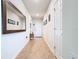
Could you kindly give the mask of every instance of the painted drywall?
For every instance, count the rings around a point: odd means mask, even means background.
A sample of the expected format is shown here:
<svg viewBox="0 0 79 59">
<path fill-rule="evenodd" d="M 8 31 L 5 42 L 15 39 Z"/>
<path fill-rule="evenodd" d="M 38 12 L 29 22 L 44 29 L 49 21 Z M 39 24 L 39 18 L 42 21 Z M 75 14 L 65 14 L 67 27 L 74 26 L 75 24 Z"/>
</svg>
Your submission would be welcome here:
<svg viewBox="0 0 79 59">
<path fill-rule="evenodd" d="M 54 8 L 55 8 L 54 15 L 54 29 L 55 27 L 54 32 L 54 41 L 55 45 L 54 43 L 55 48 L 55 52 L 57 56 L 57 58 L 62 59 L 62 17 L 61 19 L 62 15 L 62 10 L 61 9 L 62 7 L 61 0 L 57 0 L 55 3 Z"/>
<path fill-rule="evenodd" d="M 44 24 L 44 22 L 47 18 L 47 24 L 45 25 L 43 24 L 43 37 L 49 47 L 54 54 L 54 29 L 53 31 L 54 27 L 54 9 L 53 11 L 54 5 L 52 4 L 56 1 L 52 0 L 45 15 L 43 21 Z M 51 19 L 49 23 L 48 18 L 48 16 L 50 13 L 51 17 L 50 19 Z"/>
<path fill-rule="evenodd" d="M 1 27 L 2 23 L 1 21 L 3 20 L 0 20 L 0 37 L 1 35 L 2 25 Z M 0 6 L 0 16 L 2 16 L 1 13 L 1 5 Z M 0 41 L 0 49 L 1 47 L 1 40 Z M 2 17 L 0 17 L 0 19 L 2 19 Z M 1 2 L 0 0 L 0 5 L 1 3 Z M 0 55 L 0 59 L 1 59 L 1 57 Z M 1 39 L 1 36 L 0 38 Z M 1 48 L 0 50 L 1 51 Z M 0 54 L 1 55 L 1 53 Z"/>
<path fill-rule="evenodd" d="M 19 0 L 14 1 L 16 0 L 9 0 L 26 16 L 26 31 L 22 32 L 15 33 L 7 34 L 2 34 L 1 37 L 2 37 L 1 42 L 2 42 L 1 45 L 1 53 L 2 59 L 15 59 L 15 58 L 23 48 L 29 41 L 30 25 L 31 19 L 31 17 L 25 7 L 23 3 L 22 4 L 22 0 L 17 1 Z M 27 39 L 26 37 L 27 35 Z"/>
<path fill-rule="evenodd" d="M 32 24 L 34 24 L 32 28 L 33 30 L 34 36 L 37 37 L 42 37 L 42 30 L 43 26 L 42 28 L 43 24 L 42 19 L 34 19 L 33 17 Z"/>
<path fill-rule="evenodd" d="M 61 0 L 55 0 L 53 1 L 53 0 L 51 2 L 49 6 L 48 10 L 44 18 L 43 23 L 47 19 L 47 24 L 46 25 L 43 25 L 43 37 L 48 45 L 50 49 L 56 55 L 57 58 L 62 59 L 62 26 L 61 25 L 62 25 L 62 19 L 61 19 Z M 51 17 L 51 20 L 49 22 L 48 15 L 50 14 L 51 15 L 50 17 Z M 54 11 L 54 10 L 56 10 Z M 55 9 L 54 9 L 55 8 Z"/>
<path fill-rule="evenodd" d="M 2 44 L 1 49 L 2 53 L 1 51 L 2 54 L 1 57 L 2 55 L 2 59 L 15 59 L 16 56 L 25 45 L 28 41 L 26 38 L 26 32 L 21 32 L 23 33 L 19 33 L 15 34 L 17 33 L 11 34 L 2 35 L 1 45 Z"/>
<path fill-rule="evenodd" d="M 64 58 L 62 59 L 78 59 L 78 30 L 77 25 L 78 27 L 77 23 L 78 25 L 78 14 L 77 16 L 78 10 L 78 5 L 77 7 L 78 1 L 76 0 L 63 0 L 62 2 L 63 6 L 62 11 L 62 18 L 63 32 L 63 38 L 62 42 L 63 50 L 62 49 L 63 53 L 62 51 L 63 55 L 62 57 Z"/>
</svg>

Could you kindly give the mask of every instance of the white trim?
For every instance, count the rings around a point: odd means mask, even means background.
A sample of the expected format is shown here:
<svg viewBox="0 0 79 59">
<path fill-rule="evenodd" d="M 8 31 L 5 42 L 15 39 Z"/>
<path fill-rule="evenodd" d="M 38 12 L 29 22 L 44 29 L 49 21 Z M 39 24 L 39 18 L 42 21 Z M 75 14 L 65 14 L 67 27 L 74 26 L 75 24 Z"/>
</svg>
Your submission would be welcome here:
<svg viewBox="0 0 79 59">
<path fill-rule="evenodd" d="M 27 45 L 30 40 L 28 38 L 27 40 L 23 47 L 19 50 L 17 52 L 13 58 L 11 59 L 16 59 L 16 57 L 22 50 L 25 46 L 26 45 Z"/>
<path fill-rule="evenodd" d="M 62 56 L 59 56 L 55 53 L 54 48 L 51 48 L 46 40 L 44 39 L 47 39 L 43 37 L 44 40 L 48 46 L 51 52 L 55 55 L 57 59 L 62 59 Z"/>
</svg>

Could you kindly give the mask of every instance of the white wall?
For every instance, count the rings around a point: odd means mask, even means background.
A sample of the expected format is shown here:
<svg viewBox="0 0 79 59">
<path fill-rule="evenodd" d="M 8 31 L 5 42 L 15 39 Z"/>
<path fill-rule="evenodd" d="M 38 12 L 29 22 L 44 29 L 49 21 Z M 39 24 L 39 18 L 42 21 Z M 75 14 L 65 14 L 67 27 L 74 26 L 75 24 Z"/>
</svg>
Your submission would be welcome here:
<svg viewBox="0 0 79 59">
<path fill-rule="evenodd" d="M 61 0 L 52 0 L 49 6 L 47 13 L 45 14 L 43 22 L 47 19 L 48 19 L 48 16 L 50 13 L 51 17 L 51 21 L 49 22 L 48 20 L 46 25 L 43 25 L 43 37 L 51 50 L 56 56 L 57 58 L 62 59 L 62 34 L 61 36 L 62 32 L 62 28 L 61 24 L 62 26 L 61 12 Z M 55 7 L 55 12 L 54 10 Z"/>
<path fill-rule="evenodd" d="M 54 9 L 54 4 L 55 0 L 52 0 L 46 13 L 44 17 L 43 22 L 47 19 L 48 19 L 48 15 L 50 14 L 51 16 L 51 18 L 50 23 L 48 20 L 46 25 L 43 25 L 43 37 L 46 42 L 53 53 L 54 53 L 54 29 L 53 31 L 54 27 L 54 11 L 53 7 Z"/>
<path fill-rule="evenodd" d="M 54 29 L 55 27 L 54 32 L 54 42 L 55 44 L 54 43 L 55 48 L 55 52 L 57 56 L 57 58 L 62 59 L 62 17 L 61 19 L 62 15 L 62 9 L 61 11 L 62 7 L 61 0 L 60 0 L 56 1 L 56 2 L 54 6 L 55 7 L 54 16 Z"/>
<path fill-rule="evenodd" d="M 57 40 L 54 39 L 58 37 L 56 36 L 55 38 L 55 34 L 59 35 L 57 34 L 58 33 L 54 31 L 57 29 L 53 26 L 56 25 L 55 22 L 54 23 L 56 17 L 58 17 L 58 12 L 57 15 L 55 13 L 53 9 L 54 9 L 54 7 L 58 8 L 55 6 L 55 4 L 57 0 L 55 1 L 56 0 L 52 0 L 52 1 L 44 18 L 44 20 L 47 18 L 49 13 L 52 15 L 51 22 L 48 22 L 48 24 L 43 26 L 43 37 L 48 45 L 52 52 L 56 53 L 57 57 L 59 56 L 59 59 L 62 59 L 60 58 L 65 59 L 79 59 L 77 58 L 78 50 L 78 39 L 77 35 L 78 37 L 77 32 L 78 34 L 77 26 L 78 22 L 77 24 L 78 20 L 77 19 L 78 17 L 77 12 L 78 14 L 77 9 L 78 11 L 77 6 L 77 0 L 62 0 L 61 3 L 63 3 L 59 5 L 62 7 L 63 5 L 63 8 L 61 8 L 62 13 L 61 16 L 62 16 L 61 20 L 62 24 L 61 22 L 62 25 L 60 29 L 61 29 L 61 32 L 60 30 L 61 34 L 61 37 L 62 35 L 61 39 Z M 55 51 L 54 47 L 55 45 L 56 49 Z M 59 31 L 57 32 L 60 34 Z M 58 22 L 60 21 L 55 21 Z M 61 45 L 62 43 L 62 47 Z M 62 51 L 62 55 L 61 53 Z M 60 46 L 57 46 L 58 45 Z M 61 33 L 62 30 L 63 32 L 62 31 Z"/>
<path fill-rule="evenodd" d="M 8 34 L 2 34 L 2 36 L 1 43 L 2 41 L 1 46 L 1 51 L 2 55 L 1 53 L 2 59 L 15 59 L 15 58 L 23 48 L 28 42 L 29 40 L 30 27 L 31 17 L 25 7 L 23 3 L 22 4 L 22 0 L 17 1 L 19 0 L 13 1 L 15 0 L 9 0 L 23 13 L 26 17 L 26 31 L 25 32 L 21 32 Z M 28 38 L 26 38 L 27 35 Z"/>
<path fill-rule="evenodd" d="M 34 36 L 36 37 L 40 37 L 41 36 L 42 38 L 42 28 L 43 24 L 42 19 L 34 19 L 33 18 L 32 23 L 35 24 L 33 27 Z"/>
<path fill-rule="evenodd" d="M 63 50 L 63 59 L 74 59 L 78 59 L 78 33 L 77 35 L 78 31 L 78 27 L 77 29 L 78 24 L 77 26 L 78 22 L 78 14 L 77 16 L 78 10 L 78 6 L 77 8 L 78 1 L 76 0 L 63 0 L 62 2 L 63 4 L 62 13 L 63 27 L 63 38 L 62 42 Z M 73 57 L 74 57 L 75 58 L 73 58 Z"/>
<path fill-rule="evenodd" d="M 1 35 L 2 25 L 1 27 L 2 23 L 2 20 L 1 20 L 0 20 L 0 37 Z M 1 12 L 2 10 L 1 9 L 1 5 L 0 6 L 0 17 L 1 15 L 2 16 Z M 0 41 L 0 49 L 1 47 L 1 40 Z M 2 19 L 3 18 L 1 17 L 0 18 L 1 19 Z M 1 2 L 0 0 L 0 5 L 1 3 Z M 1 59 L 1 57 L 0 55 L 0 59 Z M 1 36 L 0 38 L 1 39 Z M 0 50 L 1 51 L 1 48 Z M 1 53 L 0 54 L 1 55 Z"/>
</svg>

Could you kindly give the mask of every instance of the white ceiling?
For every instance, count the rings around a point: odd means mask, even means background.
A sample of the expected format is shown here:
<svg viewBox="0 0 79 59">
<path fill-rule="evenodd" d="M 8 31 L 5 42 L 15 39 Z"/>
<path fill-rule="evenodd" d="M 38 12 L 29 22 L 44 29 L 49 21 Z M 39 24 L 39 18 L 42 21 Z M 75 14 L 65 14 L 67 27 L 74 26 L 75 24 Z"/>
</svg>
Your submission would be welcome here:
<svg viewBox="0 0 79 59">
<path fill-rule="evenodd" d="M 48 7 L 51 0 L 23 0 L 23 2 L 31 16 L 34 18 L 43 18 L 43 16 L 44 16 L 46 12 Z"/>
</svg>

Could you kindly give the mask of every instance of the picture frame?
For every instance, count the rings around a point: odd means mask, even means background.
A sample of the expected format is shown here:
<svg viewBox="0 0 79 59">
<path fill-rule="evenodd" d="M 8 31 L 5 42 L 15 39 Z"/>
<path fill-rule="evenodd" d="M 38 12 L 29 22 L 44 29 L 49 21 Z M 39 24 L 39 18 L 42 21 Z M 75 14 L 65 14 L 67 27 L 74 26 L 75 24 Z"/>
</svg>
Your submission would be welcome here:
<svg viewBox="0 0 79 59">
<path fill-rule="evenodd" d="M 14 4 L 7 0 L 1 0 L 2 4 L 1 3 L 2 7 L 2 34 L 4 34 L 13 33 L 26 31 L 26 18 L 23 14 Z M 16 18 L 16 16 L 13 20 L 13 16 L 9 16 L 6 14 L 9 14 L 7 10 L 9 9 L 12 13 L 15 12 L 14 15 L 16 15 L 18 19 L 18 22 Z M 12 10 L 13 11 L 10 10 L 11 8 Z M 11 14 L 10 13 L 10 15 L 11 15 Z"/>
<path fill-rule="evenodd" d="M 44 22 L 44 25 L 48 24 L 47 23 L 47 18 Z"/>
<path fill-rule="evenodd" d="M 51 20 L 51 15 L 49 13 L 48 18 L 49 23 Z"/>
</svg>

